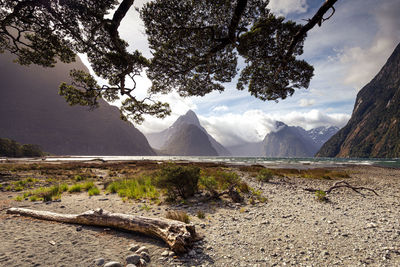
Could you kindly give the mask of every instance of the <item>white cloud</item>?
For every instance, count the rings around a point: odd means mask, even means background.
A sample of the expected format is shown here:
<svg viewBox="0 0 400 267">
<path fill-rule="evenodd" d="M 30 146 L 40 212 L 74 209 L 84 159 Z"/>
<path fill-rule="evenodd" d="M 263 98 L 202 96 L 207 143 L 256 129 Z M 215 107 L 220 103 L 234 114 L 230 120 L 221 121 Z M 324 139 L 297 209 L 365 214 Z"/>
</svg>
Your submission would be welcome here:
<svg viewBox="0 0 400 267">
<path fill-rule="evenodd" d="M 224 111 L 228 111 L 229 108 L 227 106 L 223 105 L 219 106 L 218 106 L 212 109 L 214 110 L 211 110 L 215 112 Z"/>
<path fill-rule="evenodd" d="M 191 98 L 186 98 L 180 97 L 177 92 L 172 92 L 166 95 L 159 95 L 154 98 L 163 102 L 169 103 L 171 108 L 171 115 L 163 119 L 159 119 L 153 116 L 148 115 L 144 116 L 146 121 L 139 125 L 135 125 L 139 130 L 145 133 L 158 132 L 163 130 L 167 128 L 172 125 L 175 120 L 181 115 L 185 114 L 189 109 L 193 110 L 197 110 L 197 106 Z"/>
<path fill-rule="evenodd" d="M 199 116 L 203 127 L 219 142 L 226 146 L 231 146 L 240 144 L 244 142 L 254 142 L 261 141 L 268 132 L 275 130 L 275 121 L 281 121 L 291 126 L 300 126 L 308 130 L 320 126 L 334 126 L 343 127 L 347 122 L 351 115 L 340 113 L 334 113 L 332 114 L 324 113 L 318 110 L 313 110 L 306 112 L 291 112 L 284 114 L 275 113 L 277 114 L 266 113 L 260 110 L 250 110 L 240 114 L 227 113 L 221 116 Z"/>
<path fill-rule="evenodd" d="M 378 72 L 392 52 L 394 47 L 397 45 L 400 40 L 400 20 L 397 18 L 400 10 L 400 1 L 386 1 L 378 5 L 373 14 L 379 29 L 376 34 L 372 43 L 366 46 L 360 46 L 346 47 L 340 57 L 341 63 L 348 65 L 347 72 L 344 82 L 354 86 L 359 89 L 370 81 Z"/>
<path fill-rule="evenodd" d="M 307 11 L 308 6 L 306 0 L 271 0 L 268 6 L 271 10 L 274 13 L 280 15 L 285 16 L 291 13 L 303 13 Z"/>
<path fill-rule="evenodd" d="M 303 98 L 299 100 L 299 105 L 302 107 L 307 107 L 311 106 L 315 104 L 315 99 L 307 99 Z"/>
</svg>

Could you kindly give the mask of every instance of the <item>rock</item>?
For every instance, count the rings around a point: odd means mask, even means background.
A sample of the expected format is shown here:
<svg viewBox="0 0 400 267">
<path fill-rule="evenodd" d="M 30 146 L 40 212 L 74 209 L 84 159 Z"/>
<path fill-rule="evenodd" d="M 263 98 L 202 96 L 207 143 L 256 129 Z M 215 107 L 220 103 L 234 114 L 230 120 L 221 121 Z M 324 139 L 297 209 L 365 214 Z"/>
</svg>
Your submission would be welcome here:
<svg viewBox="0 0 400 267">
<path fill-rule="evenodd" d="M 169 253 L 170 258 L 171 257 L 175 256 L 175 252 L 171 251 Z"/>
<path fill-rule="evenodd" d="M 192 257 L 196 256 L 196 252 L 193 250 L 192 250 L 187 254 Z"/>
<path fill-rule="evenodd" d="M 127 264 L 126 267 L 137 267 L 137 265 L 131 264 Z"/>
<path fill-rule="evenodd" d="M 123 267 L 123 266 L 122 264 L 118 262 L 112 261 L 113 262 L 109 262 L 104 265 L 104 267 Z"/>
<path fill-rule="evenodd" d="M 147 262 L 150 262 L 150 255 L 148 253 L 144 252 L 143 251 L 140 255 L 142 259 L 143 259 Z"/>
<path fill-rule="evenodd" d="M 129 264 L 135 264 L 135 265 L 139 263 L 141 258 L 141 256 L 137 254 L 132 254 L 126 257 L 126 263 Z"/>
<path fill-rule="evenodd" d="M 143 246 L 139 248 L 136 252 L 138 254 L 142 253 L 140 252 L 145 252 L 149 254 L 149 249 L 148 251 L 147 247 Z"/>
<path fill-rule="evenodd" d="M 99 258 L 94 260 L 94 264 L 97 266 L 103 266 L 105 262 L 104 258 Z"/>
<path fill-rule="evenodd" d="M 147 262 L 145 260 L 141 258 L 140 260 L 140 264 L 139 262 L 140 266 L 146 266 L 147 264 Z"/>
<path fill-rule="evenodd" d="M 169 256 L 169 251 L 165 251 L 160 255 L 164 257 L 165 257 Z"/>
<path fill-rule="evenodd" d="M 77 228 L 76 226 L 76 231 L 82 231 L 83 227 L 82 229 L 82 226 L 78 226 Z"/>
<path fill-rule="evenodd" d="M 138 245 L 133 243 L 132 245 L 131 243 L 128 249 L 130 251 L 135 252 L 141 247 Z"/>
</svg>

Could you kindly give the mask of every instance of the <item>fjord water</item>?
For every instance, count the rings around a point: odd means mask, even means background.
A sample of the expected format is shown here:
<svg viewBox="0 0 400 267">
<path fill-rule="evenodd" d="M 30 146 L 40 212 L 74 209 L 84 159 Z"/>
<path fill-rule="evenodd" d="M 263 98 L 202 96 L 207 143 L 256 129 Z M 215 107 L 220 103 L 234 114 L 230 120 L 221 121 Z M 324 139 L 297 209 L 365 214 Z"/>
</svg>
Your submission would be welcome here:
<svg viewBox="0 0 400 267">
<path fill-rule="evenodd" d="M 278 158 L 256 157 L 229 157 L 187 156 L 66 156 L 64 157 L 48 157 L 43 160 L 48 161 L 88 161 L 92 160 L 117 161 L 131 161 L 142 160 L 165 161 L 175 161 L 198 162 L 211 162 L 232 164 L 249 165 L 257 164 L 269 167 L 282 168 L 292 167 L 299 168 L 335 167 L 350 165 L 368 165 L 385 167 L 400 168 L 400 158 L 389 159 L 365 158 Z"/>
</svg>

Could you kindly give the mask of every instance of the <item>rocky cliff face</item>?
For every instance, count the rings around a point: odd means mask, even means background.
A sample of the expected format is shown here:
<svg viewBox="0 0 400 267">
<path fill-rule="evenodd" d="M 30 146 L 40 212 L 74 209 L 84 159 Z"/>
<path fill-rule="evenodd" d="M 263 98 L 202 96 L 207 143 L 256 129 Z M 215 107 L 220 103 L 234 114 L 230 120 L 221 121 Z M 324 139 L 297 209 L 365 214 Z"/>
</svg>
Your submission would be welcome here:
<svg viewBox="0 0 400 267">
<path fill-rule="evenodd" d="M 347 125 L 322 146 L 317 156 L 324 157 L 390 157 L 400 157 L 400 44 L 399 44 L 382 69 L 371 82 L 361 89 L 357 96 L 352 116 Z"/>
<path fill-rule="evenodd" d="M 334 126 L 328 127 L 319 127 L 307 131 L 303 128 L 290 126 L 278 121 L 276 124 L 276 130 L 266 135 L 263 141 L 250 143 L 248 142 L 228 148 L 234 156 L 246 156 L 269 157 L 313 157 L 318 150 L 322 145 L 326 141 L 340 129 Z"/>
<path fill-rule="evenodd" d="M 152 147 L 159 149 L 162 154 L 177 155 L 183 155 L 200 156 L 200 154 L 195 154 L 202 152 L 201 156 L 229 156 L 230 152 L 210 135 L 201 125 L 196 114 L 190 109 L 186 114 L 181 116 L 167 129 L 158 133 L 151 133 L 146 135 Z M 189 140 L 193 140 L 198 137 L 198 144 L 192 147 L 184 147 L 189 145 Z M 207 140 L 203 138 L 203 135 L 198 131 L 201 131 L 207 138 Z M 205 149 L 194 148 L 202 145 Z M 173 147 L 180 147 L 179 151 Z M 182 137 L 181 141 L 177 136 Z M 186 127 L 190 125 L 193 127 Z M 189 130 L 191 132 L 185 132 Z M 197 128 L 195 131 L 194 127 Z"/>
<path fill-rule="evenodd" d="M 71 107 L 65 102 L 64 98 L 58 95 L 58 89 L 60 82 L 69 80 L 69 70 L 73 68 L 80 69 L 86 69 L 80 61 L 72 65 L 59 64 L 54 68 L 46 69 L 35 66 L 24 67 L 12 62 L 12 56 L 2 54 L 0 58 L 0 78 L 1 82 L 0 97 L 0 137 L 13 139 L 21 143 L 38 144 L 44 151 L 58 155 L 155 155 L 144 135 L 131 124 L 120 120 L 118 109 L 101 100 L 99 108 L 89 112 L 88 107 L 75 106 Z"/>
<path fill-rule="evenodd" d="M 162 152 L 169 155 L 188 156 L 218 156 L 217 151 L 213 147 L 206 133 L 196 126 L 192 124 L 183 124 L 180 128 L 178 132 L 169 139 L 163 148 Z"/>
<path fill-rule="evenodd" d="M 318 148 L 313 140 L 303 128 L 297 127 L 289 126 L 281 122 L 277 122 L 277 130 L 266 135 L 262 143 L 263 150 L 264 156 L 269 157 L 312 157 L 317 152 Z"/>
</svg>

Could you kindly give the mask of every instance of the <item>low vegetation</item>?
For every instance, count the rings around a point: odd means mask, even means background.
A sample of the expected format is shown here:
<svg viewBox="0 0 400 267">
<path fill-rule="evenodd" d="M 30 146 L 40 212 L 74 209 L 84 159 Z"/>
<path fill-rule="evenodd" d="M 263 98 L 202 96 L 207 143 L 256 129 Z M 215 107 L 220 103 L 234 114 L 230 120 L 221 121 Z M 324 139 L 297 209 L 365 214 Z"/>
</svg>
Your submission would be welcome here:
<svg viewBox="0 0 400 267">
<path fill-rule="evenodd" d="M 148 176 L 141 176 L 141 177 L 125 179 L 121 180 L 115 181 L 108 185 L 107 191 L 111 193 L 117 193 L 121 197 L 129 199 L 149 199 L 154 200 L 158 199 L 160 194 L 156 187 L 152 184 L 152 178 Z"/>
<path fill-rule="evenodd" d="M 317 190 L 316 192 L 315 190 L 315 195 L 317 200 L 321 202 L 327 202 L 328 200 L 326 196 L 326 192 L 322 190 Z"/>
<path fill-rule="evenodd" d="M 167 212 L 165 216 L 166 218 L 183 222 L 187 224 L 191 223 L 190 222 L 190 218 L 188 214 L 186 212 L 182 211 L 167 211 Z"/>
<path fill-rule="evenodd" d="M 0 171 L 3 179 L 0 185 L 0 190 L 7 191 L 22 192 L 22 199 L 29 199 L 33 201 L 55 199 L 60 198 L 63 192 L 87 192 L 91 197 L 101 193 L 96 184 L 104 184 L 104 188 L 107 192 L 117 194 L 125 200 L 138 200 L 145 199 L 158 203 L 165 201 L 189 204 L 193 201 L 211 201 L 226 197 L 236 202 L 246 198 L 250 203 L 254 204 L 267 201 L 266 197 L 261 195 L 261 191 L 253 189 L 241 177 L 244 173 L 262 183 L 268 182 L 275 177 L 305 178 L 314 179 L 341 179 L 348 178 L 349 174 L 345 171 L 326 168 L 304 169 L 272 169 L 257 165 L 235 167 L 214 163 L 205 163 L 159 164 L 155 162 L 134 161 L 121 163 L 85 163 L 79 162 L 59 164 L 41 163 L 24 164 L 20 163 L 10 163 L 0 164 Z M 55 189 L 62 185 L 61 190 Z"/>
<path fill-rule="evenodd" d="M 171 164 L 166 166 L 165 166 L 156 174 L 155 179 L 155 185 L 160 188 L 164 190 L 170 200 L 175 200 L 179 197 L 186 199 L 193 196 L 198 190 L 198 184 L 200 177 L 200 168 L 192 166 L 183 166 Z"/>
</svg>

